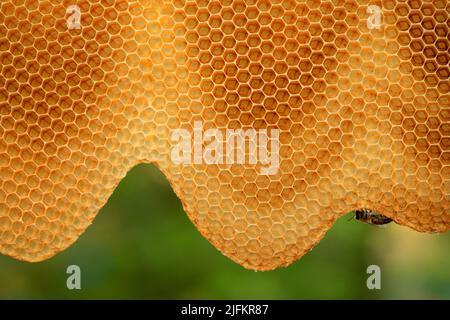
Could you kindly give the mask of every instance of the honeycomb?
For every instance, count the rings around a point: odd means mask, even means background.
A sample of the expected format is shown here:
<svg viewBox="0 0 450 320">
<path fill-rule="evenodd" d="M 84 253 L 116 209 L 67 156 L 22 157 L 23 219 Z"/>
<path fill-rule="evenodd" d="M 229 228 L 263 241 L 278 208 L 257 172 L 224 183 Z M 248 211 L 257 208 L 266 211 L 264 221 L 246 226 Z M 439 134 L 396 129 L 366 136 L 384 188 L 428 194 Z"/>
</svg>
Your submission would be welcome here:
<svg viewBox="0 0 450 320">
<path fill-rule="evenodd" d="M 354 209 L 367 208 L 377 211 L 403 225 L 422 232 L 444 232 L 450 229 L 450 59 L 449 50 L 450 4 L 445 0 L 428 1 L 280 0 L 161 1 L 89 0 L 1 0 L 0 9 L 0 252 L 20 260 L 39 261 L 49 258 L 71 245 L 91 223 L 120 181 L 133 166 L 143 162 L 155 164 L 166 176 L 189 217 L 204 237 L 225 255 L 246 268 L 264 270 L 285 266 L 298 259 L 319 242 L 336 219 Z M 174 142 L 170 133 L 179 128 L 193 130 L 195 121 L 201 121 L 203 128 L 279 130 L 279 170 L 274 174 L 260 174 L 260 164 L 239 163 L 227 164 L 175 164 L 170 157 Z M 369 5 L 377 5 L 381 11 L 381 25 L 369 29 Z M 79 28 L 68 28 L 73 18 L 79 22 Z M 68 10 L 72 5 L 78 6 L 79 16 Z"/>
</svg>

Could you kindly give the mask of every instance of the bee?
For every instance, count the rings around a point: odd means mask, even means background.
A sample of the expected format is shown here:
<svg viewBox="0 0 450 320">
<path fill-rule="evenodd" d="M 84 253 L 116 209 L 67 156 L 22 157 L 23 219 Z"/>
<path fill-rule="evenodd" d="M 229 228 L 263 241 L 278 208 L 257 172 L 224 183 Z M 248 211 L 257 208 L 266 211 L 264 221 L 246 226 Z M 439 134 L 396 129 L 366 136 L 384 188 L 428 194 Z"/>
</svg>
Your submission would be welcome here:
<svg viewBox="0 0 450 320">
<path fill-rule="evenodd" d="M 392 219 L 385 216 L 377 212 L 367 209 L 357 209 L 359 210 L 355 210 L 355 214 L 354 218 L 359 221 L 378 226 L 384 225 L 389 223 L 393 221 Z"/>
</svg>

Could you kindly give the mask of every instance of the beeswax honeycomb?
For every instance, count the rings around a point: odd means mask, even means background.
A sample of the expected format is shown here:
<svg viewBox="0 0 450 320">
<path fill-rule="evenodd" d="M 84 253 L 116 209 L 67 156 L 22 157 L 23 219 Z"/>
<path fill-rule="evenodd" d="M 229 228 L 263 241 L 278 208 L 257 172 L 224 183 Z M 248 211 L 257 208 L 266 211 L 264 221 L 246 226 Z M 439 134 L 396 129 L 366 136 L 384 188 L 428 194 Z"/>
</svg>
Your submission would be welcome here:
<svg viewBox="0 0 450 320">
<path fill-rule="evenodd" d="M 449 50 L 450 3 L 446 1 L 262 0 L 133 1 L 117 0 L 2 0 L 0 4 L 0 253 L 22 260 L 39 261 L 49 258 L 71 245 L 92 222 L 119 182 L 134 165 L 144 162 L 156 164 L 167 177 L 190 218 L 204 237 L 224 254 L 248 269 L 267 270 L 291 264 L 318 243 L 337 218 L 354 209 L 370 207 L 401 224 L 422 232 L 444 232 L 450 229 L 450 114 Z M 175 164 L 171 158 L 172 132 L 179 128 L 192 130 L 195 121 L 201 121 L 203 128 L 279 130 L 279 171 L 271 175 L 260 174 L 260 164 Z M 369 28 L 369 4 L 381 7 L 381 26 Z M 78 5 L 80 12 L 80 28 L 68 28 L 70 5 Z"/>
</svg>

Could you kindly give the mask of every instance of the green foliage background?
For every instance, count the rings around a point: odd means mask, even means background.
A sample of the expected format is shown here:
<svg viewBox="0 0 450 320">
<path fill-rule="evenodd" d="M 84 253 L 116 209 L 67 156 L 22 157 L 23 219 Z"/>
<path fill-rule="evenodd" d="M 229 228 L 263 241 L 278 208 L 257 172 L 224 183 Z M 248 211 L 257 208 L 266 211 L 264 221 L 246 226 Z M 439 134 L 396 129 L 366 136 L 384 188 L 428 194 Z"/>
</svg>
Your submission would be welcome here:
<svg viewBox="0 0 450 320">
<path fill-rule="evenodd" d="M 433 298 L 450 299 L 450 233 L 435 235 L 425 235 L 393 224 L 383 228 L 377 228 L 354 221 L 348 221 L 349 214 L 339 220 L 321 243 L 299 261 L 286 268 L 268 272 L 256 272 L 244 269 L 221 254 L 200 235 L 184 213 L 181 204 L 160 172 L 151 166 L 142 165 L 133 169 L 121 183 L 93 224 L 72 247 L 50 260 L 35 264 L 20 262 L 0 255 L 0 299 L 98 299 L 102 298 L 119 299 L 332 299 L 372 299 L 389 298 L 404 299 Z M 74 263 L 82 268 L 82 291 L 71 291 L 66 288 L 66 267 Z M 368 290 L 366 286 L 366 267 L 372 264 L 380 265 L 382 273 L 382 290 Z"/>
</svg>

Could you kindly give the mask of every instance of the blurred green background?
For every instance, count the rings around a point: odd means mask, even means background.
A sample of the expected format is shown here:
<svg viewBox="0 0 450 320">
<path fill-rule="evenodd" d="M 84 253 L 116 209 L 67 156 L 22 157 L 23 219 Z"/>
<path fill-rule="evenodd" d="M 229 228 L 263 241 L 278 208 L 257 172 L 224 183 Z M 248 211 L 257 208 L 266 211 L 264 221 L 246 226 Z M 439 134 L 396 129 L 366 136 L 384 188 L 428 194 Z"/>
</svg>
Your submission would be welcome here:
<svg viewBox="0 0 450 320">
<path fill-rule="evenodd" d="M 225 257 L 200 235 L 183 211 L 181 204 L 160 172 L 151 165 L 140 165 L 132 170 L 120 184 L 93 224 L 72 247 L 50 260 L 36 264 L 23 263 L 0 255 L 0 299 L 7 299 L 181 299 L 414 299 L 425 298 L 450 299 L 450 233 L 436 235 L 422 234 L 394 224 L 379 228 L 349 220 L 350 214 L 341 218 L 318 246 L 300 260 L 286 268 L 268 272 L 257 272 L 246 270 Z M 82 272 L 82 290 L 69 291 L 66 286 L 66 267 L 73 264 L 80 265 Z M 366 286 L 366 268 L 372 264 L 380 265 L 382 274 L 382 290 L 368 290 Z"/>
</svg>

